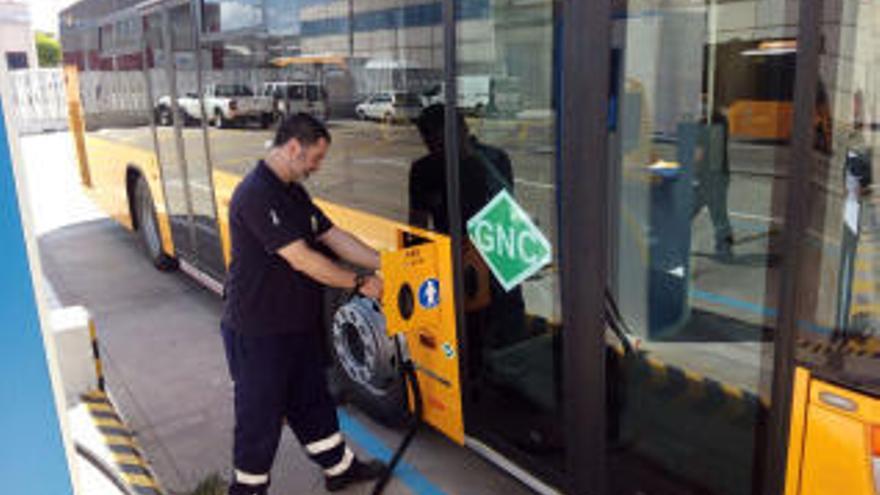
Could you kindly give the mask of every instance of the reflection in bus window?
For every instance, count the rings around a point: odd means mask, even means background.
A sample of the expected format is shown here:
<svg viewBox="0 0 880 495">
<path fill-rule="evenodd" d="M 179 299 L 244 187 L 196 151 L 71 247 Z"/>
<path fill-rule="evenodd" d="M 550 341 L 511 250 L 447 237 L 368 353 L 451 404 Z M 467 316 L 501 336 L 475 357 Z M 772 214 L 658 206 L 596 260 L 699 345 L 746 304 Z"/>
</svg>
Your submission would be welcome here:
<svg viewBox="0 0 880 495">
<path fill-rule="evenodd" d="M 258 27 L 263 22 L 263 0 L 201 0 L 202 8 L 202 14 L 203 30 L 208 33 L 236 31 L 241 29 Z"/>
<path fill-rule="evenodd" d="M 772 344 L 777 312 L 784 210 L 790 157 L 791 101 L 794 90 L 797 22 L 782 0 L 769 1 L 764 16 L 742 23 L 743 13 L 757 9 L 754 2 L 746 0 L 699 6 L 674 1 L 657 11 L 651 2 L 633 2 L 614 16 L 613 45 L 619 57 L 613 79 L 616 127 L 610 137 L 613 208 L 617 211 L 609 286 L 638 354 L 626 354 L 611 338 L 609 374 L 609 476 L 615 492 L 749 494 L 759 481 L 754 470 L 767 443 L 763 429 L 771 399 L 769 389 L 774 350 Z"/>
<path fill-rule="evenodd" d="M 821 28 L 822 39 L 837 49 L 819 52 L 819 79 L 816 89 L 813 123 L 813 162 L 809 174 L 810 180 L 807 240 L 802 248 L 805 261 L 800 275 L 804 281 L 802 295 L 805 301 L 801 308 L 797 359 L 820 377 L 874 395 L 880 393 L 880 297 L 878 259 L 880 236 L 880 213 L 876 187 L 878 112 L 878 85 L 880 81 L 880 47 L 876 42 L 876 19 L 880 10 L 876 5 L 860 2 L 844 2 L 839 14 L 825 16 Z"/>
<path fill-rule="evenodd" d="M 489 269 L 473 243 L 466 238 L 459 247 L 464 264 L 465 306 L 468 383 L 465 398 L 469 412 L 469 431 L 477 438 L 521 463 L 538 464 L 545 478 L 565 471 L 564 461 L 567 449 L 562 418 L 562 322 L 559 273 L 557 269 L 559 212 L 556 206 L 559 190 L 557 171 L 557 97 L 555 93 L 559 67 L 554 58 L 556 10 L 552 1 L 516 2 L 491 7 L 485 0 L 462 0 L 457 29 L 456 113 L 461 115 L 459 142 L 460 208 L 462 217 L 451 222 L 468 222 L 502 190 L 507 191 L 549 241 L 555 258 L 545 267 L 507 292 Z M 420 96 L 424 104 L 447 104 L 445 82 L 429 86 Z"/>
</svg>

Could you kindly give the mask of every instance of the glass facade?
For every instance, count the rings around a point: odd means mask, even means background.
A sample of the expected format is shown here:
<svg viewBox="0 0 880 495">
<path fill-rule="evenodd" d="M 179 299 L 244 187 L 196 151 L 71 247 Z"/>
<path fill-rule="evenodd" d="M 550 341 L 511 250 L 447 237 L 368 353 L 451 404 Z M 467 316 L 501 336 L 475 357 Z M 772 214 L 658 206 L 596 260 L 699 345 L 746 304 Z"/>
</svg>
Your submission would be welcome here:
<svg viewBox="0 0 880 495">
<path fill-rule="evenodd" d="M 542 482 L 577 494 L 595 489 L 579 480 L 581 471 L 597 471 L 610 493 L 754 493 L 774 474 L 766 472 L 771 412 L 786 410 L 770 388 L 780 369 L 783 312 L 796 312 L 797 360 L 831 380 L 879 394 L 876 365 L 880 350 L 875 330 L 880 313 L 875 265 L 874 135 L 877 129 L 878 8 L 859 0 L 821 1 L 818 74 L 797 73 L 804 56 L 800 2 L 793 0 L 613 1 L 607 19 L 572 19 L 573 3 L 553 0 L 198 0 L 149 4 L 143 12 L 132 2 L 117 2 L 125 14 L 109 18 L 105 3 L 85 0 L 61 14 L 66 62 L 78 65 L 88 143 L 136 150 L 158 161 L 164 197 L 159 209 L 168 214 L 177 256 L 220 282 L 225 271 L 219 231 L 225 205 L 215 204 L 215 183 L 245 175 L 265 152 L 280 118 L 306 111 L 326 123 L 334 139 L 321 169 L 304 184 L 313 196 L 328 203 L 450 236 L 458 260 L 462 389 L 467 439 L 501 454 Z M 467 223 L 503 191 L 510 195 L 550 245 L 550 262 L 511 288 L 501 283 L 467 234 Z M 587 378 L 571 371 L 584 326 L 566 317 L 587 301 L 561 284 L 573 258 L 598 255 L 607 273 L 596 293 L 606 293 L 605 316 L 620 328 L 594 344 L 606 358 L 580 367 L 606 376 L 600 391 L 582 386 Z M 608 195 L 601 208 L 607 224 L 586 224 L 585 213 L 560 203 L 568 175 L 581 167 L 608 172 L 608 179 L 570 185 L 580 195 Z M 810 163 L 795 163 L 798 85 L 817 77 L 809 106 L 811 113 Z M 601 127 L 566 128 L 564 116 L 597 97 L 608 110 Z M 590 137 L 601 133 L 601 160 L 566 161 L 566 142 Z M 609 28 L 607 65 L 591 48 L 566 41 L 600 25 Z M 795 181 L 808 181 L 803 231 L 793 231 L 790 192 Z M 608 94 L 589 94 L 585 80 L 571 85 L 566 70 L 575 63 L 591 67 L 586 78 L 609 80 Z M 572 444 L 573 433 L 598 425 L 607 429 L 605 449 Z M 608 245 L 572 248 L 562 241 L 575 229 L 602 233 Z M 797 306 L 785 310 L 785 276 L 799 280 Z M 783 246 L 802 233 L 797 259 Z M 110 163 L 90 163 L 98 182 Z M 566 415 L 574 401 L 584 417 Z"/>
</svg>

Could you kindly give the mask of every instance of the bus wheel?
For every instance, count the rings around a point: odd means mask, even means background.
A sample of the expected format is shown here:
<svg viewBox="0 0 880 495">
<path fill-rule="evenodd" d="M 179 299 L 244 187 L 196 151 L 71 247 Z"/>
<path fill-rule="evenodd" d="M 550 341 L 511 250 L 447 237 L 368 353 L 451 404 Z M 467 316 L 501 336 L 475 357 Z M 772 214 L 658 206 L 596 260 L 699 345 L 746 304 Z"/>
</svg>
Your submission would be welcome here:
<svg viewBox="0 0 880 495">
<path fill-rule="evenodd" d="M 153 201 L 148 185 L 143 178 L 139 176 L 135 188 L 135 212 L 140 240 L 147 257 L 156 268 L 163 271 L 174 270 L 177 266 L 176 260 L 165 253 L 162 249 L 161 239 Z"/>
<path fill-rule="evenodd" d="M 376 420 L 390 426 L 401 426 L 407 418 L 406 391 L 398 370 L 393 342 L 387 337 L 384 318 L 376 302 L 361 296 L 356 296 L 343 304 L 330 306 L 340 306 L 334 312 L 329 328 L 330 352 L 333 362 L 333 375 L 331 379 L 337 396 L 348 400 Z M 340 302 L 345 299 L 339 294 L 337 298 Z"/>
</svg>

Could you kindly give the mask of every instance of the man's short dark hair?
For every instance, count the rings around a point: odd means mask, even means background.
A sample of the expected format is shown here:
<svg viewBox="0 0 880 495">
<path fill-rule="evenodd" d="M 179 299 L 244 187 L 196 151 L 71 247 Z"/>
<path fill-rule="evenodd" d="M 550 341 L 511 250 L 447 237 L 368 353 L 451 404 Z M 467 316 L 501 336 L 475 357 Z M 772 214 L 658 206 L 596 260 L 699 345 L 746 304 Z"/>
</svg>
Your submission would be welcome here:
<svg viewBox="0 0 880 495">
<path fill-rule="evenodd" d="M 445 105 L 440 103 L 435 103 L 423 109 L 420 114 L 414 121 L 414 122 L 422 137 L 439 134 L 442 135 L 445 131 Z M 468 128 L 465 120 L 461 112 L 456 111 L 456 115 L 460 132 L 468 133 Z"/>
<path fill-rule="evenodd" d="M 329 143 L 331 142 L 331 137 L 325 125 L 319 120 L 311 115 L 304 113 L 298 113 L 289 116 L 283 119 L 276 132 L 273 144 L 275 146 L 282 146 L 287 143 L 290 139 L 296 138 L 302 146 L 310 146 L 316 143 L 323 138 Z"/>
</svg>

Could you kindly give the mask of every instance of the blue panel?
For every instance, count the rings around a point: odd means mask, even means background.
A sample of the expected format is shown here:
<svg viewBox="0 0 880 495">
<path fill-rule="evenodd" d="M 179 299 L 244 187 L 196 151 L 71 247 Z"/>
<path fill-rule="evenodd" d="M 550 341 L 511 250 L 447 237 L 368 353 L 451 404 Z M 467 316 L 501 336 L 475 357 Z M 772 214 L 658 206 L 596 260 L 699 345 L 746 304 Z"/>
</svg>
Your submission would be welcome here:
<svg viewBox="0 0 880 495">
<path fill-rule="evenodd" d="M 302 22 L 301 32 L 302 36 L 310 36 L 314 37 L 319 36 L 344 34 L 348 32 L 348 19 L 340 17 L 338 18 L 331 18 L 312 21 L 306 21 Z"/>
<path fill-rule="evenodd" d="M 0 470 L 3 474 L 2 492 L 12 494 L 45 495 L 60 495 L 73 493 L 61 438 L 59 421 L 51 387 L 34 296 L 34 292 L 17 201 L 17 196 L 5 124 L 0 117 L 0 257 L 3 261 L 3 275 L 0 279 L 0 319 L 3 323 L 0 339 L 3 357 L 0 361 L 0 397 L 4 398 L 0 416 Z M 0 102 L 0 115 L 4 113 Z"/>
<path fill-rule="evenodd" d="M 440 26 L 442 22 L 442 3 L 436 2 L 410 6 L 366 12 L 355 15 L 353 20 L 354 32 L 365 32 L 431 26 Z M 302 22 L 302 36 L 319 36 L 348 33 L 348 20 L 346 16 L 326 19 L 307 21 Z M 456 0 L 456 20 L 488 19 L 492 16 L 490 0 Z"/>
</svg>

